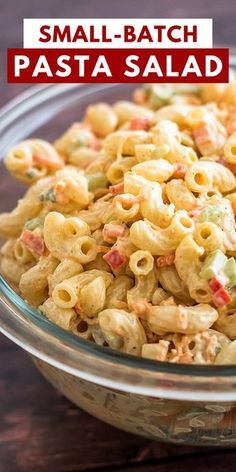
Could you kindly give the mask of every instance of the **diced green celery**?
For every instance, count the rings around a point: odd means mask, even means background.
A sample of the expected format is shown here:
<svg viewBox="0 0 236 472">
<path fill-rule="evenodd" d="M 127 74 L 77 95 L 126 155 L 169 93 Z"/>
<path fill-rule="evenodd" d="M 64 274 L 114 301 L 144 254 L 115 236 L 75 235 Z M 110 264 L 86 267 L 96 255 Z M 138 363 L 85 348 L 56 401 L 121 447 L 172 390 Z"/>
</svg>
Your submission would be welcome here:
<svg viewBox="0 0 236 472">
<path fill-rule="evenodd" d="M 198 219 L 200 223 L 207 221 L 209 221 L 215 223 L 217 222 L 219 218 L 221 218 L 223 214 L 222 207 L 217 205 L 209 205 L 201 212 Z"/>
<path fill-rule="evenodd" d="M 217 250 L 208 255 L 203 263 L 200 273 L 200 277 L 204 278 L 204 279 L 208 280 L 215 276 L 219 274 L 219 273 L 224 267 L 227 261 L 227 258 L 222 251 L 218 250 Z"/>
<path fill-rule="evenodd" d="M 236 262 L 233 256 L 226 262 L 224 269 L 224 273 L 228 276 L 229 280 L 229 286 L 232 287 L 236 285 Z"/>
<path fill-rule="evenodd" d="M 86 177 L 88 181 L 88 187 L 89 191 L 93 192 L 98 189 L 103 188 L 107 188 L 108 184 L 108 180 L 105 173 L 101 172 L 95 172 L 97 173 L 87 174 Z"/>
</svg>

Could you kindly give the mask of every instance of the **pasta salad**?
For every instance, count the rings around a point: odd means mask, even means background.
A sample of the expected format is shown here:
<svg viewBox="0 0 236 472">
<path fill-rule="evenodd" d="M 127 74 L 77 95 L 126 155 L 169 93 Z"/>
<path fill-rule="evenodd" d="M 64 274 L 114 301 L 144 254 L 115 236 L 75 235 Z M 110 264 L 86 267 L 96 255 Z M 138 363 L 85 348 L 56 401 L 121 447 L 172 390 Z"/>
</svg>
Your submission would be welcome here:
<svg viewBox="0 0 236 472">
<path fill-rule="evenodd" d="M 26 301 L 57 325 L 97 344 L 158 361 L 193 364 L 236 364 L 236 229 L 235 225 L 236 203 L 236 83 L 226 84 L 167 84 L 152 84 L 134 91 L 133 101 L 119 101 L 112 105 L 100 103 L 89 106 L 82 121 L 73 124 L 52 144 L 41 139 L 28 139 L 12 147 L 3 160 L 12 176 L 28 185 L 28 190 L 12 212 L 0 214 L 0 237 L 6 240 L 1 249 L 1 273 Z"/>
</svg>

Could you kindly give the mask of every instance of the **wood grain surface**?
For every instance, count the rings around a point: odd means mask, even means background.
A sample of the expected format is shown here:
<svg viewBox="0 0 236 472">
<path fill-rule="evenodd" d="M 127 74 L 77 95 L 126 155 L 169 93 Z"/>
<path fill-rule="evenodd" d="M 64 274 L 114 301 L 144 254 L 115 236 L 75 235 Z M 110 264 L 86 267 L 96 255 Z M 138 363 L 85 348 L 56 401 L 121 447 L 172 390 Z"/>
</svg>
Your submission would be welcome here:
<svg viewBox="0 0 236 472">
<path fill-rule="evenodd" d="M 227 472 L 235 470 L 236 456 L 234 449 L 225 449 L 188 447 L 150 441 L 122 432 L 97 420 L 73 405 L 54 390 L 39 374 L 25 353 L 6 339 L 0 338 L 1 371 L 0 378 L 0 472 L 56 472 L 93 471 L 97 470 L 106 471 L 125 471 L 157 472 L 178 471 L 182 472 L 190 468 L 194 471 L 209 471 L 222 472 L 224 467 Z"/>
<path fill-rule="evenodd" d="M 42 472 L 109 471 L 126 472 L 130 471 L 151 472 L 175 472 L 196 471 L 233 472 L 236 467 L 236 452 L 232 449 L 184 447 L 149 441 L 117 430 L 97 420 L 74 406 L 54 390 L 39 374 L 23 351 L 0 335 L 0 472 Z M 115 1 L 95 0 L 0 0 L 0 37 L 1 41 L 0 56 L 0 101 L 1 105 L 25 89 L 28 85 L 7 85 L 5 53 L 7 47 L 22 46 L 22 17 L 139 17 L 214 17 L 214 36 L 217 44 L 236 44 L 235 30 L 236 10 L 236 0 L 216 1 L 164 0 L 166 1 L 150 0 L 146 2 L 138 0 Z"/>
</svg>

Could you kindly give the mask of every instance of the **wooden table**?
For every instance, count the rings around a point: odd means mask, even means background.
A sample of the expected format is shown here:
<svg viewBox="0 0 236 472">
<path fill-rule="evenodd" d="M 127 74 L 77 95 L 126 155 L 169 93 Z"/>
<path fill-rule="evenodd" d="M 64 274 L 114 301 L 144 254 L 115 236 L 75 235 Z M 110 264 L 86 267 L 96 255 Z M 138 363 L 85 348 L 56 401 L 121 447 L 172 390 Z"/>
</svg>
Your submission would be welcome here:
<svg viewBox="0 0 236 472">
<path fill-rule="evenodd" d="M 0 336 L 0 472 L 42 472 L 111 471 L 170 472 L 181 472 L 187 470 L 220 472 L 224 470 L 230 472 L 235 470 L 236 454 L 233 449 L 224 449 L 184 447 L 148 441 L 115 429 L 97 420 L 74 406 L 54 390 L 38 373 L 25 353 L 11 342 Z M 216 0 L 180 1 L 167 0 L 160 2 L 153 0 L 145 3 L 140 0 L 129 0 L 115 3 L 111 0 L 101 0 L 97 12 L 97 17 L 133 17 L 213 17 L 215 21 L 215 39 L 217 43 L 236 45 L 235 29 L 236 5 L 235 0 Z M 96 17 L 95 0 L 79 1 L 75 0 L 59 1 L 12 0 L 8 2 L 0 0 L 1 15 L 0 20 L 1 53 L 0 64 L 1 90 L 0 103 L 4 103 L 27 87 L 26 85 L 17 86 L 5 84 L 5 48 L 22 46 L 22 34 L 21 17 Z"/>
</svg>

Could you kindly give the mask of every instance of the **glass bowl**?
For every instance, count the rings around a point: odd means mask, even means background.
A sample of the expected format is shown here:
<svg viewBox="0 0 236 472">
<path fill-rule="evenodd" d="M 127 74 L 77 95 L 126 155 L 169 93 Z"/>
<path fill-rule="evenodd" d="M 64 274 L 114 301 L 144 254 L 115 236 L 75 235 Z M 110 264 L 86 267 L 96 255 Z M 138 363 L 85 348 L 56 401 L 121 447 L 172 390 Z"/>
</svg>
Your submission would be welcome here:
<svg viewBox="0 0 236 472">
<path fill-rule="evenodd" d="M 34 363 L 51 384 L 77 405 L 98 418 L 127 431 L 153 439 L 198 445 L 233 445 L 236 441 L 236 366 L 191 366 L 156 362 L 128 355 L 98 346 L 67 332 L 53 324 L 35 310 L 29 307 L 8 285 L 2 277 L 0 283 L 1 296 L 0 303 L 0 331 L 30 354 Z M 112 102 L 122 98 L 129 98 L 134 87 L 132 84 L 67 85 L 57 85 L 37 86 L 22 94 L 0 111 L 0 158 L 16 142 L 30 136 L 36 136 L 44 139 L 53 140 L 74 121 L 78 121 L 88 104 L 100 101 Z M 24 191 L 24 186 L 14 181 L 7 173 L 0 161 L 0 211 L 10 210 Z"/>
</svg>

